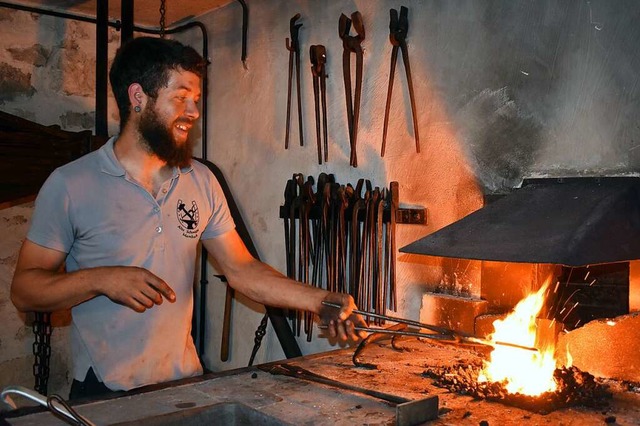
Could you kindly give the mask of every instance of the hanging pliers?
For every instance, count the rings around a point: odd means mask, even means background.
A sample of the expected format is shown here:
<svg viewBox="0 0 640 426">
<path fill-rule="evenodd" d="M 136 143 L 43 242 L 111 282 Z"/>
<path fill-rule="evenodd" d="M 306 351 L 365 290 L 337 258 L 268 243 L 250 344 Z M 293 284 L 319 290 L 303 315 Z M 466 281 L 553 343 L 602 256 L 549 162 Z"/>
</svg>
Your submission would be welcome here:
<svg viewBox="0 0 640 426">
<path fill-rule="evenodd" d="M 292 81 L 293 67 L 295 61 L 296 77 L 297 100 L 298 106 L 298 118 L 299 130 L 300 146 L 303 146 L 302 101 L 301 100 L 300 81 L 300 57 L 299 30 L 302 25 L 295 22 L 301 17 L 299 13 L 290 18 L 290 39 L 286 37 L 286 47 L 289 52 L 288 75 L 287 113 L 286 122 L 285 149 L 288 149 L 289 143 L 290 116 L 291 108 Z"/>
<path fill-rule="evenodd" d="M 390 9 L 390 41 L 393 46 L 391 59 L 389 81 L 388 91 L 385 110 L 381 156 L 384 156 L 385 150 L 389 116 L 395 69 L 398 55 L 398 49 L 402 51 L 402 56 L 406 74 L 411 106 L 416 146 L 416 152 L 420 153 L 420 147 L 418 126 L 414 93 L 411 74 L 406 38 L 408 31 L 408 9 L 402 6 L 398 17 L 398 11 L 394 9 Z"/>
<path fill-rule="evenodd" d="M 322 132 L 324 144 L 324 161 L 328 162 L 328 144 L 327 121 L 326 82 L 326 73 L 325 69 L 326 59 L 326 48 L 322 45 L 310 45 L 310 58 L 313 83 L 315 112 L 317 145 L 318 155 L 318 163 L 322 165 L 322 158 L 321 127 L 320 122 L 322 119 Z M 322 108 L 320 110 L 320 101 Z"/>
<path fill-rule="evenodd" d="M 351 14 L 351 19 L 342 13 L 339 20 L 339 35 L 343 42 L 343 74 L 345 89 L 345 93 L 350 146 L 351 151 L 350 156 L 350 165 L 357 168 L 357 154 L 356 150 L 358 125 L 360 110 L 360 105 L 362 89 L 363 65 L 363 53 L 362 42 L 365 38 L 365 30 L 360 12 L 356 11 Z M 356 71 L 355 92 L 352 96 L 351 71 L 351 55 L 354 52 L 356 56 Z M 352 24 L 356 32 L 355 36 L 350 35 Z"/>
</svg>

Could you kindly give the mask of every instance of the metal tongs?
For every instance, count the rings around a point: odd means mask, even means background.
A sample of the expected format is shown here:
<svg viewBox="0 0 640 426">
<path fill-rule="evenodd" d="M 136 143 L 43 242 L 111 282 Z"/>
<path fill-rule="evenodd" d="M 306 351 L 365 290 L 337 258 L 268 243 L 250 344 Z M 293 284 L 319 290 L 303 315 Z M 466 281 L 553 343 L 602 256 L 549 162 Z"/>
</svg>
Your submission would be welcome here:
<svg viewBox="0 0 640 426">
<path fill-rule="evenodd" d="M 499 346 L 505 346 L 529 351 L 538 352 L 538 348 L 519 345 L 514 343 L 497 341 L 490 340 L 457 332 L 453 330 L 403 318 L 394 317 L 355 309 L 352 313 L 383 320 L 411 326 L 436 332 L 438 334 L 411 331 L 376 328 L 355 326 L 355 331 L 364 331 L 370 333 L 375 333 L 418 337 L 442 341 L 443 343 L 481 345 L 494 347 Z M 339 309 L 343 307 L 339 304 L 326 301 L 322 301 L 323 305 Z"/>
<path fill-rule="evenodd" d="M 24 397 L 49 409 L 54 415 L 70 424 L 78 426 L 95 426 L 95 424 L 75 411 L 69 404 L 58 395 L 54 394 L 47 397 L 35 391 L 26 388 L 22 386 L 10 386 L 3 389 L 0 395 L 0 399 L 12 409 L 18 408 L 10 395 L 18 395 Z"/>
</svg>

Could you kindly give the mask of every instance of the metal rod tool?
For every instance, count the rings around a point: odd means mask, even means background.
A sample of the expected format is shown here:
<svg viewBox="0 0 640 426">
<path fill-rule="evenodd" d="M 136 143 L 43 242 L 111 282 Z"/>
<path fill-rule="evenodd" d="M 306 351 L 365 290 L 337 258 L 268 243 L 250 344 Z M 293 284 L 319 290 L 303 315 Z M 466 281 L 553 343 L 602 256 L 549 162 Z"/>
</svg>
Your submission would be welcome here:
<svg viewBox="0 0 640 426">
<path fill-rule="evenodd" d="M 363 69 L 363 49 L 361 44 L 365 38 L 365 31 L 361 13 L 357 11 L 352 13 L 350 18 L 342 13 L 339 19 L 339 35 L 343 42 L 343 76 L 345 88 L 345 94 L 350 145 L 351 150 L 350 159 L 350 165 L 357 168 L 357 138 L 362 89 Z M 355 87 L 354 93 L 352 93 L 351 68 L 351 56 L 352 52 L 356 56 Z M 350 34 L 352 25 L 356 33 L 355 37 Z"/>
<path fill-rule="evenodd" d="M 288 75 L 287 111 L 286 120 L 285 149 L 288 149 L 289 144 L 291 107 L 292 84 L 293 70 L 295 64 L 295 73 L 297 97 L 298 119 L 300 146 L 304 146 L 303 136 L 302 105 L 300 87 L 300 55 L 299 30 L 302 24 L 295 22 L 302 16 L 298 13 L 290 19 L 290 35 L 291 39 L 286 38 L 286 47 L 289 52 Z"/>
<path fill-rule="evenodd" d="M 416 109 L 416 105 L 407 46 L 406 42 L 406 38 L 408 30 L 408 9 L 402 5 L 398 16 L 398 11 L 394 9 L 390 9 L 390 41 L 393 46 L 390 67 L 389 81 L 384 119 L 382 144 L 381 151 L 381 156 L 384 157 L 385 151 L 389 117 L 396 64 L 399 50 L 401 51 L 404 65 L 409 93 L 412 116 L 416 147 L 416 152 L 420 153 L 420 145 L 418 123 Z"/>
<path fill-rule="evenodd" d="M 494 341 L 473 336 L 470 336 L 456 332 L 452 330 L 423 323 L 407 319 L 378 314 L 372 312 L 362 311 L 355 309 L 353 313 L 379 319 L 413 326 L 438 332 L 440 334 L 433 334 L 414 332 L 390 330 L 376 328 L 362 327 L 355 327 L 356 331 L 364 331 L 373 333 L 377 333 L 412 336 L 421 337 L 454 343 L 469 344 L 475 344 L 494 347 L 499 346 L 505 346 L 529 351 L 538 352 L 538 348 L 520 345 L 508 342 Z M 323 301 L 322 303 L 327 306 L 339 309 L 343 306 L 331 302 Z"/>
</svg>

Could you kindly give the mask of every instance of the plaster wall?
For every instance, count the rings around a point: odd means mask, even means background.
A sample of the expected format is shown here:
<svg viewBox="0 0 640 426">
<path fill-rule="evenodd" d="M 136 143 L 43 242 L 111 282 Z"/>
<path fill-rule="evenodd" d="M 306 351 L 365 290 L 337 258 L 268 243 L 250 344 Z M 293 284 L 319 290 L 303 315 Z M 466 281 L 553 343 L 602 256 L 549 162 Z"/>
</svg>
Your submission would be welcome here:
<svg viewBox="0 0 640 426">
<path fill-rule="evenodd" d="M 339 183 L 354 183 L 363 177 L 382 187 L 399 180 L 401 206 L 420 205 L 428 209 L 428 226 L 400 225 L 397 237 L 398 248 L 452 222 L 481 207 L 483 193 L 499 192 L 519 185 L 524 177 L 602 175 L 634 175 L 638 173 L 637 139 L 639 54 L 635 48 L 640 32 L 632 19 L 640 10 L 636 2 L 613 3 L 604 1 L 435 1 L 303 1 L 275 0 L 251 3 L 247 67 L 240 60 L 241 44 L 240 31 L 227 23 L 240 21 L 240 9 L 235 3 L 200 17 L 210 30 L 213 41 L 208 147 L 211 157 L 225 172 L 263 259 L 284 272 L 284 239 L 277 208 L 283 201 L 284 182 L 295 172 L 316 176 L 321 172 L 333 173 Z M 398 254 L 399 316 L 418 318 L 423 292 L 446 287 L 478 298 L 482 293 L 478 283 L 484 268 L 474 262 Z M 340 13 L 348 14 L 360 10 L 366 29 L 363 92 L 358 143 L 359 168 L 349 167 L 349 147 L 342 75 L 342 44 L 337 32 Z M 422 149 L 419 154 L 415 153 L 408 93 L 402 63 L 397 66 L 386 156 L 379 157 L 391 48 L 388 38 L 389 8 L 409 7 L 409 47 Z M 305 147 L 299 147 L 294 107 L 290 149 L 284 150 L 288 55 L 284 39 L 289 36 L 289 18 L 300 12 L 300 31 Z M 329 148 L 329 163 L 317 165 L 312 86 L 308 51 L 311 44 L 323 44 L 327 48 Z M 252 347 L 251 333 L 262 316 L 249 305 L 236 305 L 233 317 L 232 364 L 238 366 L 246 360 L 236 356 Z M 215 281 L 211 300 L 212 324 L 220 324 L 224 288 Z M 212 327 L 206 358 L 210 366 L 223 366 L 218 359 L 220 334 Z M 272 334 L 268 334 L 258 362 L 282 356 Z M 332 347 L 318 338 L 310 344 L 300 342 L 304 354 Z M 507 304 L 518 298 L 522 285 L 514 283 L 515 293 L 504 294 L 501 300 Z"/>
</svg>

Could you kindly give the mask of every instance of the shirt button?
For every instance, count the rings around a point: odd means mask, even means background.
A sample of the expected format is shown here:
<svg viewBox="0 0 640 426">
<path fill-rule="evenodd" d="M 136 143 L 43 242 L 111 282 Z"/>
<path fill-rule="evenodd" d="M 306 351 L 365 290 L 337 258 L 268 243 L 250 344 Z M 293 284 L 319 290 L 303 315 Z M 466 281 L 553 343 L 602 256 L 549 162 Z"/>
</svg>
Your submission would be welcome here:
<svg viewBox="0 0 640 426">
<path fill-rule="evenodd" d="M 161 233 L 162 232 L 162 228 L 161 226 L 157 226 L 159 227 L 155 227 L 157 228 L 155 229 L 157 233 Z"/>
<path fill-rule="evenodd" d="M 157 207 L 155 207 L 154 209 L 154 213 L 155 211 L 156 213 L 160 211 L 161 210 Z"/>
<path fill-rule="evenodd" d="M 163 191 L 161 192 L 166 194 L 167 193 L 167 189 L 165 188 L 164 188 L 161 190 Z"/>
</svg>

